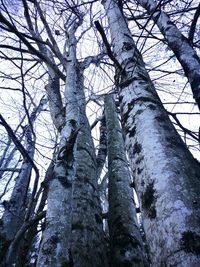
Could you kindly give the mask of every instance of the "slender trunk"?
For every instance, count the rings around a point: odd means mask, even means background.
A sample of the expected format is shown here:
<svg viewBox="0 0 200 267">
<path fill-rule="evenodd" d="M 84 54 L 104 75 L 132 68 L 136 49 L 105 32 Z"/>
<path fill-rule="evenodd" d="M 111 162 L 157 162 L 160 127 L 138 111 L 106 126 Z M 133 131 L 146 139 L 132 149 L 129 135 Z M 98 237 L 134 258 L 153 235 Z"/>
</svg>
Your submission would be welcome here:
<svg viewBox="0 0 200 267">
<path fill-rule="evenodd" d="M 37 236 L 38 232 L 38 221 L 36 221 L 34 225 L 28 229 L 28 230 L 25 234 L 20 245 L 20 249 L 18 255 L 16 263 L 16 267 L 27 266 L 29 266 L 28 265 L 30 261 L 32 247 L 34 246 L 34 241 Z M 41 199 L 38 207 L 36 213 L 37 214 L 41 213 L 44 210 L 47 198 L 47 188 L 44 188 L 43 190 Z M 54 163 L 54 160 L 52 160 L 46 172 L 44 180 L 44 183 L 49 180 L 52 179 Z M 37 248 L 38 249 L 34 248 L 36 249 L 35 254 L 35 258 L 37 258 L 39 249 Z M 19 244 L 16 245 L 19 247 Z"/>
<path fill-rule="evenodd" d="M 180 31 L 176 26 L 170 19 L 168 15 L 160 9 L 159 4 L 152 0 L 137 0 L 140 5 L 147 10 L 152 19 L 153 19 L 164 36 L 167 43 L 170 48 L 174 53 L 184 70 L 185 74 L 189 81 L 193 94 L 193 96 L 200 110 L 200 59 L 189 41 Z"/>
<path fill-rule="evenodd" d="M 108 142 L 108 162 L 109 184 L 108 188 L 109 196 L 108 200 L 109 202 L 109 215 L 108 220 L 110 237 L 111 253 L 111 266 L 116 267 L 126 266 L 135 267 L 142 267 L 147 266 L 145 256 L 143 244 L 138 225 L 134 203 L 133 191 L 130 187 L 131 179 L 124 147 L 124 142 L 117 115 L 114 100 L 112 96 L 108 95 L 105 100 L 105 107 Z"/>
<path fill-rule="evenodd" d="M 101 176 L 102 171 L 106 160 L 107 152 L 107 146 L 106 142 L 107 138 L 107 134 L 106 125 L 105 116 L 104 114 L 100 122 L 100 134 L 98 150 L 97 157 L 96 162 L 97 160 L 97 178 L 99 179 Z"/>
<path fill-rule="evenodd" d="M 25 218 L 25 211 L 27 207 L 28 195 L 28 191 L 31 175 L 32 169 L 32 165 L 26 157 L 22 164 L 20 173 L 16 180 L 12 194 L 10 200 L 6 203 L 5 210 L 2 217 L 1 222 L 0 231 L 1 229 L 0 238 L 0 261 L 4 261 L 6 257 L 5 256 L 11 242 L 14 238 L 17 232 L 23 223 Z M 34 157 L 35 147 L 35 138 L 33 137 L 32 128 L 34 122 L 38 113 L 40 113 L 46 101 L 41 100 L 37 108 L 34 109 L 30 117 L 30 122 L 32 125 L 27 125 L 24 130 L 24 134 L 26 139 L 26 143 L 25 146 L 28 154 L 31 159 L 35 158 Z M 17 251 L 12 255 L 9 261 L 14 262 Z"/>
<path fill-rule="evenodd" d="M 122 118 L 122 123 L 126 139 L 125 141 L 133 174 L 135 185 L 142 211 L 142 217 L 144 228 L 149 246 L 152 265 L 157 267 L 166 266 L 166 267 L 173 266 L 179 267 L 194 266 L 196 267 L 200 265 L 200 228 L 199 223 L 200 201 L 200 183 L 199 178 L 200 168 L 199 164 L 193 157 L 183 142 L 170 121 L 165 110 L 145 69 L 142 58 L 134 43 L 126 22 L 115 1 L 113 0 L 107 0 L 104 4 L 107 14 L 109 22 L 114 53 L 123 70 L 118 76 L 119 96 Z"/>
<path fill-rule="evenodd" d="M 74 155 L 76 151 L 76 140 L 79 124 L 79 109 L 77 100 L 76 71 L 76 48 L 75 29 L 73 26 L 69 33 L 68 54 L 68 63 L 66 67 L 67 74 L 65 87 L 66 113 L 65 122 L 59 130 L 61 131 L 61 135 L 59 147 L 53 170 L 53 176 L 51 180 L 47 182 L 48 192 L 46 222 L 46 227 L 43 233 L 37 265 L 39 267 L 46 267 L 44 266 L 53 267 L 70 266 L 71 262 L 69 247 L 71 246 L 69 244 L 71 232 L 72 198 L 74 184 L 75 168 L 76 168 Z"/>
<path fill-rule="evenodd" d="M 78 93 L 80 109 L 80 129 L 77 140 L 77 151 L 76 155 L 77 165 L 77 169 L 74 188 L 73 205 L 73 219 L 72 228 L 71 249 L 73 261 L 75 267 L 97 267 L 108 266 L 105 247 L 105 243 L 103 229 L 99 197 L 97 189 L 97 169 L 95 152 L 89 123 L 86 116 L 85 107 L 85 98 L 83 88 L 83 75 L 80 69 L 78 71 Z"/>
</svg>

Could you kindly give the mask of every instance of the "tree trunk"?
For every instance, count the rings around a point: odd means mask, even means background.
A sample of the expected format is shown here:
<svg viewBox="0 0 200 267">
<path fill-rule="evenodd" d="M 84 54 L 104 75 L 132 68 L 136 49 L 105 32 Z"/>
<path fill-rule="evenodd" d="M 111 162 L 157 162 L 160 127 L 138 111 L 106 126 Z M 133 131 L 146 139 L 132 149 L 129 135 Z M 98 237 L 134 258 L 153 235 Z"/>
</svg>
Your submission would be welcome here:
<svg viewBox="0 0 200 267">
<path fill-rule="evenodd" d="M 200 168 L 199 164 L 193 157 L 183 142 L 170 121 L 165 110 L 145 69 L 142 58 L 134 43 L 126 22 L 119 8 L 114 0 L 107 0 L 104 4 L 107 14 L 111 33 L 111 37 L 115 56 L 121 66 L 123 71 L 117 73 L 118 78 L 119 96 L 122 118 L 122 124 L 126 138 L 125 142 L 129 157 L 135 183 L 135 187 L 138 195 L 142 211 L 142 219 L 146 235 L 150 250 L 152 265 L 159 267 L 164 266 L 168 267 L 171 266 L 182 267 L 191 266 L 196 267 L 200 265 L 200 228 L 199 223 L 200 201 L 200 182 L 199 178 Z"/>
<path fill-rule="evenodd" d="M 76 48 L 75 29 L 73 26 L 69 33 L 68 54 L 68 63 L 66 67 L 67 75 L 65 89 L 66 111 L 65 123 L 59 127 L 61 134 L 58 152 L 54 166 L 52 179 L 45 184 L 48 186 L 48 197 L 47 202 L 48 204 L 46 218 L 46 227 L 43 234 L 37 265 L 39 267 L 46 267 L 44 266 L 53 267 L 70 266 L 71 262 L 69 247 L 70 248 L 69 244 L 71 231 L 72 199 L 75 171 L 75 159 L 74 157 L 76 149 L 76 139 L 79 127 L 79 110 L 77 98 L 76 60 Z"/>
<path fill-rule="evenodd" d="M 0 230 L 1 231 L 0 236 L 0 262 L 4 261 L 6 257 L 6 253 L 9 246 L 11 242 L 14 238 L 17 232 L 23 223 L 25 218 L 25 212 L 27 207 L 28 201 L 28 191 L 31 175 L 32 169 L 32 165 L 26 157 L 22 164 L 20 173 L 16 180 L 13 191 L 11 197 L 9 201 L 5 203 L 5 210 L 2 217 L 1 221 Z M 35 145 L 35 138 L 33 137 L 32 128 L 36 118 L 36 115 L 41 112 L 44 105 L 46 101 L 42 99 L 39 105 L 35 108 L 31 114 L 30 118 L 29 125 L 26 125 L 24 129 L 24 133 L 26 141 L 25 146 L 30 159 L 34 159 Z M 16 254 L 16 250 L 12 257 L 9 261 L 14 262 Z"/>
<path fill-rule="evenodd" d="M 109 181 L 108 190 L 109 212 L 108 221 L 110 237 L 111 253 L 111 266 L 116 267 L 126 266 L 135 267 L 142 267 L 147 266 L 142 240 L 139 229 L 134 204 L 134 200 L 133 191 L 130 187 L 131 179 L 124 147 L 124 142 L 117 115 L 113 96 L 109 95 L 105 99 L 105 107 L 107 131 L 108 141 L 107 140 L 108 152 L 108 171 Z"/>
<path fill-rule="evenodd" d="M 155 22 L 160 30 L 164 36 L 167 43 L 169 47 L 174 53 L 184 70 L 186 76 L 191 86 L 194 98 L 200 110 L 200 60 L 196 52 L 189 41 L 180 31 L 176 26 L 170 19 L 168 15 L 160 9 L 159 4 L 152 0 L 137 0 L 140 5 L 147 10 L 148 13 Z"/>
<path fill-rule="evenodd" d="M 97 267 L 108 266 L 102 221 L 99 196 L 97 189 L 97 169 L 95 152 L 89 123 L 86 116 L 85 107 L 85 98 L 83 88 L 84 88 L 83 81 L 83 74 L 80 68 L 77 75 L 78 77 L 78 92 L 80 111 L 80 129 L 77 140 L 77 151 L 76 155 L 77 165 L 77 170 L 75 180 L 73 200 L 73 217 L 72 228 L 71 249 L 74 267 Z"/>
</svg>

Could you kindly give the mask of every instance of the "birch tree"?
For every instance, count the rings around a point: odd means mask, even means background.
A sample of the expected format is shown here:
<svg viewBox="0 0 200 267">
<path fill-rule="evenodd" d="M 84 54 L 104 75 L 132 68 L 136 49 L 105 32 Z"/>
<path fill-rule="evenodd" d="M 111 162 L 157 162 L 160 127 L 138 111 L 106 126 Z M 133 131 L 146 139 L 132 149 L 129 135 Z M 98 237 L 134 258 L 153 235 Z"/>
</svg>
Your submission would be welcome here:
<svg viewBox="0 0 200 267">
<path fill-rule="evenodd" d="M 199 244 L 200 240 L 199 225 L 199 163 L 195 160 L 178 134 L 168 116 L 148 75 L 140 52 L 133 41 L 132 36 L 141 36 L 141 32 L 134 33 L 133 27 L 129 30 L 128 23 L 124 18 L 122 7 L 132 3 L 113 0 L 104 0 L 105 14 L 99 1 L 51 1 L 23 0 L 18 2 L 19 6 L 14 10 L 9 0 L 1 0 L 0 15 L 0 61 L 8 63 L 8 68 L 0 66 L 0 77 L 3 89 L 8 97 L 10 90 L 20 92 L 11 106 L 14 114 L 18 114 L 17 100 L 23 108 L 45 94 L 48 100 L 48 107 L 35 125 L 35 154 L 32 168 L 38 168 L 37 182 L 32 188 L 35 173 L 30 174 L 30 195 L 25 192 L 29 199 L 24 211 L 23 223 L 18 227 L 7 247 L 0 252 L 6 266 L 72 266 L 76 267 L 121 266 L 199 266 Z M 133 193 L 131 187 L 135 187 L 139 200 L 140 224 L 137 219 Z M 30 147 L 23 148 L 22 134 L 18 140 L 18 149 L 25 156 Z M 199 135 L 182 126 L 182 130 L 197 141 Z M 0 105 L 4 107 L 2 113 L 9 114 L 6 101 L 0 97 Z M 109 94 L 117 94 L 116 105 L 121 110 L 116 113 L 115 104 Z M 37 251 L 33 255 L 31 247 L 35 244 Z M 101 42 L 97 30 L 102 34 L 104 46 Z M 18 217 L 13 217 L 14 223 L 18 224 Z M 20 201 L 16 201 L 16 208 L 20 208 Z M 141 17 L 146 20 L 146 12 Z M 117 71 L 114 76 L 113 65 Z M 13 125 L 12 118 L 7 120 Z M 106 106 L 103 100 L 106 94 Z M 151 262 L 147 258 L 148 250 Z M 108 31 L 107 18 L 111 36 Z M 18 121 L 23 121 L 22 115 Z"/>
<path fill-rule="evenodd" d="M 69 34 L 68 55 L 69 64 L 66 66 L 68 74 L 66 80 L 65 86 L 66 108 L 66 118 L 64 119 L 64 123 L 59 129 L 61 132 L 61 138 L 58 152 L 53 169 L 54 175 L 50 181 L 46 181 L 48 188 L 48 205 L 46 219 L 46 227 L 43 236 L 37 266 L 61 266 L 69 264 L 71 260 L 70 257 L 69 244 L 70 240 L 72 204 L 72 197 L 75 169 L 75 161 L 74 154 L 76 150 L 75 144 L 79 126 L 79 110 L 77 97 L 76 72 L 76 46 L 75 31 L 78 25 L 74 24 Z M 53 104 L 57 106 L 57 103 Z"/>
<path fill-rule="evenodd" d="M 161 9 L 160 4 L 152 0 L 138 0 L 138 4 L 145 8 L 150 16 L 154 21 L 164 36 L 167 43 L 171 50 L 172 50 L 179 61 L 191 86 L 192 92 L 193 92 L 193 96 L 200 110 L 200 60 L 195 50 L 192 46 L 192 40 L 184 36 L 173 22 L 171 21 L 169 16 Z M 200 7 L 197 7 L 197 14 L 199 11 Z M 195 27 L 195 25 L 192 26 Z"/>
<path fill-rule="evenodd" d="M 199 253 L 199 225 L 198 220 L 199 204 L 199 191 L 200 187 L 198 175 L 199 171 L 199 165 L 187 149 L 171 123 L 165 111 L 145 68 L 143 60 L 133 41 L 130 30 L 115 0 L 106 0 L 104 4 L 109 23 L 113 48 L 113 53 L 117 62 L 117 78 L 116 82 L 119 89 L 119 98 L 122 117 L 122 123 L 126 139 L 126 145 L 133 174 L 136 189 L 142 209 L 142 219 L 151 255 L 152 266 L 198 266 L 200 262 Z M 181 165 L 184 161 L 184 167 Z"/>
<path fill-rule="evenodd" d="M 108 138 L 108 172 L 109 180 L 108 191 L 109 211 L 108 219 L 111 251 L 111 266 L 115 267 L 124 265 L 135 266 L 146 266 L 146 257 L 144 248 L 138 225 L 134 203 L 133 191 L 130 189 L 131 179 L 124 149 L 124 142 L 115 108 L 115 103 L 111 94 L 105 97 L 105 109 Z"/>
</svg>

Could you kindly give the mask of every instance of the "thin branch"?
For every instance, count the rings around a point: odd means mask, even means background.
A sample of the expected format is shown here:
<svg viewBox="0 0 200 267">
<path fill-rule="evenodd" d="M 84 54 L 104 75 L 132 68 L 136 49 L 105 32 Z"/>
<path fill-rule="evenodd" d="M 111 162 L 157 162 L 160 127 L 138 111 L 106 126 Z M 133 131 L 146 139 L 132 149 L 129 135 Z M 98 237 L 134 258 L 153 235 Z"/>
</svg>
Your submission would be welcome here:
<svg viewBox="0 0 200 267">
<path fill-rule="evenodd" d="M 191 25 L 190 30 L 188 36 L 188 38 L 191 43 L 193 43 L 194 35 L 196 27 L 197 22 L 200 15 L 200 4 L 199 4 L 194 15 Z"/>
<path fill-rule="evenodd" d="M 30 43 L 24 36 L 23 34 L 19 32 L 15 26 L 13 26 L 0 12 L 0 22 L 6 25 L 12 32 L 16 34 L 19 39 L 27 46 L 31 53 L 37 56 L 38 57 L 51 67 L 59 76 L 64 82 L 65 80 L 65 76 L 54 63 L 53 63 L 43 54 L 39 51 L 33 46 Z"/>
<path fill-rule="evenodd" d="M 105 34 L 104 30 L 100 24 L 99 21 L 95 21 L 95 23 L 94 21 L 95 25 L 101 36 L 104 44 L 106 48 L 107 52 L 107 54 L 112 61 L 113 61 L 117 68 L 121 71 L 123 71 L 123 69 L 119 62 L 118 61 L 115 57 L 112 51 L 109 43 Z"/>
</svg>

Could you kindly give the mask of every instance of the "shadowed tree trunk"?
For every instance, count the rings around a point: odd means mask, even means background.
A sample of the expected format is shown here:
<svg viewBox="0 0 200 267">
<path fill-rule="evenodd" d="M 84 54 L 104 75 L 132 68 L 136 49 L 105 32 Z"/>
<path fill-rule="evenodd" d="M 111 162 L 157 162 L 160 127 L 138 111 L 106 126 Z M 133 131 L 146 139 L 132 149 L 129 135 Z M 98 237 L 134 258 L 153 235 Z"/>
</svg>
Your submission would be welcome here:
<svg viewBox="0 0 200 267">
<path fill-rule="evenodd" d="M 142 58 L 134 43 L 126 22 L 115 0 L 107 0 L 104 3 L 108 18 L 114 54 L 121 68 L 117 75 L 123 129 L 126 137 L 126 146 L 128 153 L 131 167 L 133 172 L 133 176 L 142 211 L 142 217 L 144 228 L 149 246 L 152 265 L 157 267 L 166 266 L 166 267 L 173 266 L 179 267 L 194 266 L 196 267 L 200 265 L 200 229 L 199 222 L 200 200 L 199 189 L 200 191 L 200 182 L 199 178 L 200 168 L 199 164 L 193 157 L 183 142 L 170 121 L 165 110 L 145 69 Z"/>
<path fill-rule="evenodd" d="M 107 140 L 108 152 L 108 175 L 109 179 L 108 190 L 109 212 L 108 221 L 110 237 L 111 255 L 111 266 L 116 267 L 126 266 L 135 267 L 142 267 L 146 266 L 146 259 L 143 244 L 138 225 L 134 203 L 133 191 L 130 187 L 131 179 L 125 152 L 124 143 L 119 123 L 114 100 L 112 95 L 107 95 L 105 99 L 105 109 L 107 130 L 108 142 Z"/>
<path fill-rule="evenodd" d="M 95 152 L 89 123 L 86 116 L 85 107 L 86 105 L 85 100 L 82 69 L 80 67 L 77 74 L 78 88 L 78 95 L 80 110 L 80 130 L 77 139 L 77 153 L 76 151 L 77 168 L 75 180 L 73 200 L 73 217 L 72 226 L 71 249 L 74 267 L 94 267 L 108 266 L 106 251 L 106 246 L 104 237 L 99 195 L 98 193 L 97 174 L 97 168 Z"/>
</svg>

